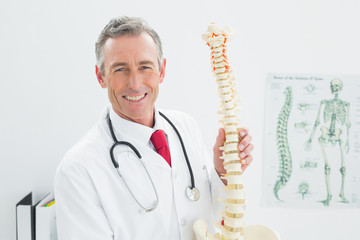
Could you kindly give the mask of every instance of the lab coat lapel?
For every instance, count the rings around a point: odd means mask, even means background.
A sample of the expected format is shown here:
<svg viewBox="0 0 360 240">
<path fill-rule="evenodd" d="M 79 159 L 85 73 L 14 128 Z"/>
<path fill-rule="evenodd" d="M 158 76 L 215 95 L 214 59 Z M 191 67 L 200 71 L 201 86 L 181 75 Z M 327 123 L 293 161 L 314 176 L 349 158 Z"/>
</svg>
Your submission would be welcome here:
<svg viewBox="0 0 360 240">
<path fill-rule="evenodd" d="M 139 148 L 143 154 L 143 159 L 147 166 L 152 167 L 159 167 L 164 169 L 168 171 L 172 171 L 170 167 L 164 158 L 160 155 L 157 152 L 147 145 L 141 145 L 141 147 L 139 143 Z"/>
</svg>

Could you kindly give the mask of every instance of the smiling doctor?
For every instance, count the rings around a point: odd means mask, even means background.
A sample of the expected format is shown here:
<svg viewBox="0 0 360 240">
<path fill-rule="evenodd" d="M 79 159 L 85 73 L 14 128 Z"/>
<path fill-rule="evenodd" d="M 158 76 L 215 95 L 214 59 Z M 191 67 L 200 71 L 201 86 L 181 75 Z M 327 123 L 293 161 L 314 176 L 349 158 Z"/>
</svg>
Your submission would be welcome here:
<svg viewBox="0 0 360 240">
<path fill-rule="evenodd" d="M 99 36 L 96 45 L 97 64 L 95 68 L 98 81 L 102 88 L 107 88 L 111 105 L 105 109 L 98 123 L 74 146 L 66 153 L 57 170 L 55 178 L 55 190 L 58 240 L 120 240 L 128 239 L 175 240 L 180 239 L 189 240 L 194 238 L 192 227 L 194 221 L 200 218 L 213 223 L 212 215 L 216 208 L 218 189 L 224 184 L 218 176 L 225 173 L 220 157 L 223 153 L 218 149 L 225 141 L 224 130 L 220 129 L 213 150 L 213 162 L 205 149 L 199 128 L 193 119 L 186 114 L 177 111 L 163 110 L 159 111 L 154 105 L 159 92 L 159 84 L 163 82 L 165 76 L 166 60 L 162 56 L 161 42 L 158 34 L 139 18 L 122 17 L 110 20 Z M 239 147 L 244 169 L 252 162 L 251 152 L 253 148 L 247 129 L 239 129 Z"/>
</svg>

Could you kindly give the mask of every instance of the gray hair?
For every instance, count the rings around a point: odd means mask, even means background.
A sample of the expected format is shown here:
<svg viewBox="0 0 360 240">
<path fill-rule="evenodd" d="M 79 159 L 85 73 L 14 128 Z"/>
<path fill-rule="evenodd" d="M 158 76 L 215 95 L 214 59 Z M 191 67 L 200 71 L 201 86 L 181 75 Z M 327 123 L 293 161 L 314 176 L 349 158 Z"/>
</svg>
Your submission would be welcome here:
<svg viewBox="0 0 360 240">
<path fill-rule="evenodd" d="M 157 48 L 159 71 L 161 68 L 163 57 L 162 46 L 160 38 L 156 31 L 149 26 L 143 19 L 135 17 L 131 17 L 123 16 L 124 17 L 114 18 L 110 20 L 110 21 L 104 28 L 100 34 L 95 45 L 95 49 L 97 64 L 103 76 L 105 74 L 104 63 L 104 44 L 108 38 L 114 38 L 126 35 L 137 36 L 142 33 L 145 32 L 149 34 L 155 42 Z"/>
</svg>

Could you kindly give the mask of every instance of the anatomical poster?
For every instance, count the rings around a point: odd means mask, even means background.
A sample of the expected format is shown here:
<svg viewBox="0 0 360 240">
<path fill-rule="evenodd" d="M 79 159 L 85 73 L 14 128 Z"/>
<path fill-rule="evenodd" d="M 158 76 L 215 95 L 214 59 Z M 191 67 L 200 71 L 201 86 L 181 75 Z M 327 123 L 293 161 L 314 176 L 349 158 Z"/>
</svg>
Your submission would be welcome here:
<svg viewBox="0 0 360 240">
<path fill-rule="evenodd" d="M 353 208 L 360 207 L 360 76 L 339 75 L 301 74 L 268 74 L 266 86 L 265 117 L 263 180 L 263 205 L 269 207 L 322 208 Z"/>
</svg>

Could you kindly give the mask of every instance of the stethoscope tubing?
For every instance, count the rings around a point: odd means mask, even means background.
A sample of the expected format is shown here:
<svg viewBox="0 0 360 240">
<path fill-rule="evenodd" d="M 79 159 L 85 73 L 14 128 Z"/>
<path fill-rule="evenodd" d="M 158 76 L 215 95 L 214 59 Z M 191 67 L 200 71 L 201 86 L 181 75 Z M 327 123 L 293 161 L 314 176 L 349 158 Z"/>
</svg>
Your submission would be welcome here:
<svg viewBox="0 0 360 240">
<path fill-rule="evenodd" d="M 110 150 L 111 158 L 112 161 L 115 167 L 115 168 L 119 168 L 119 166 L 117 162 L 115 160 L 114 154 L 113 152 L 116 146 L 121 145 L 126 145 L 132 149 L 140 160 L 142 157 L 140 153 L 138 151 L 131 143 L 124 141 L 116 141 L 113 145 Z"/>
<path fill-rule="evenodd" d="M 107 120 L 110 132 L 114 143 L 110 149 L 110 154 L 111 160 L 118 174 L 124 181 L 126 187 L 132 196 L 139 205 L 145 212 L 149 212 L 153 210 L 157 207 L 159 200 L 157 192 L 155 186 L 151 177 L 148 171 L 140 153 L 132 144 L 126 141 L 118 141 L 116 137 L 114 132 L 112 123 L 109 114 L 107 116 Z M 115 161 L 114 150 L 118 145 L 125 145 L 131 148 L 140 160 L 150 180 L 154 190 L 156 196 L 156 200 L 153 206 L 149 208 L 144 207 L 137 199 L 127 184 L 120 171 L 118 162 Z M 184 156 L 186 160 L 187 165 L 189 172 L 191 182 L 191 186 L 186 187 L 186 194 L 188 198 L 194 201 L 197 201 L 199 197 L 199 191 L 195 186 L 195 182 L 193 173 L 192 169 L 183 140 L 179 132 L 175 126 L 163 113 L 159 112 L 159 113 L 172 127 L 176 133 L 180 141 Z"/>
<path fill-rule="evenodd" d="M 179 132 L 175 126 L 164 114 L 159 111 L 159 113 L 172 127 L 176 133 L 180 141 L 182 148 L 184 156 L 186 160 L 187 166 L 188 166 L 191 183 L 191 188 L 192 190 L 195 186 L 195 182 L 193 173 L 191 165 L 187 155 L 187 152 L 183 141 L 181 136 Z"/>
<path fill-rule="evenodd" d="M 145 210 L 145 212 L 149 212 L 153 210 L 157 207 L 159 200 L 157 191 L 155 187 L 152 179 L 142 159 L 142 157 L 138 150 L 130 143 L 126 141 L 118 141 L 114 133 L 113 128 L 110 118 L 108 114 L 107 119 L 110 130 L 114 143 L 110 149 L 110 156 L 113 164 L 116 169 L 118 174 L 124 181 L 126 187 L 132 196 L 141 208 Z M 115 161 L 114 152 L 115 147 L 119 145 L 126 145 L 131 148 L 140 160 L 150 180 L 153 187 L 153 189 L 155 193 L 156 199 L 153 206 L 149 208 L 143 206 L 137 199 L 127 184 L 121 173 L 119 169 L 119 164 Z"/>
</svg>

